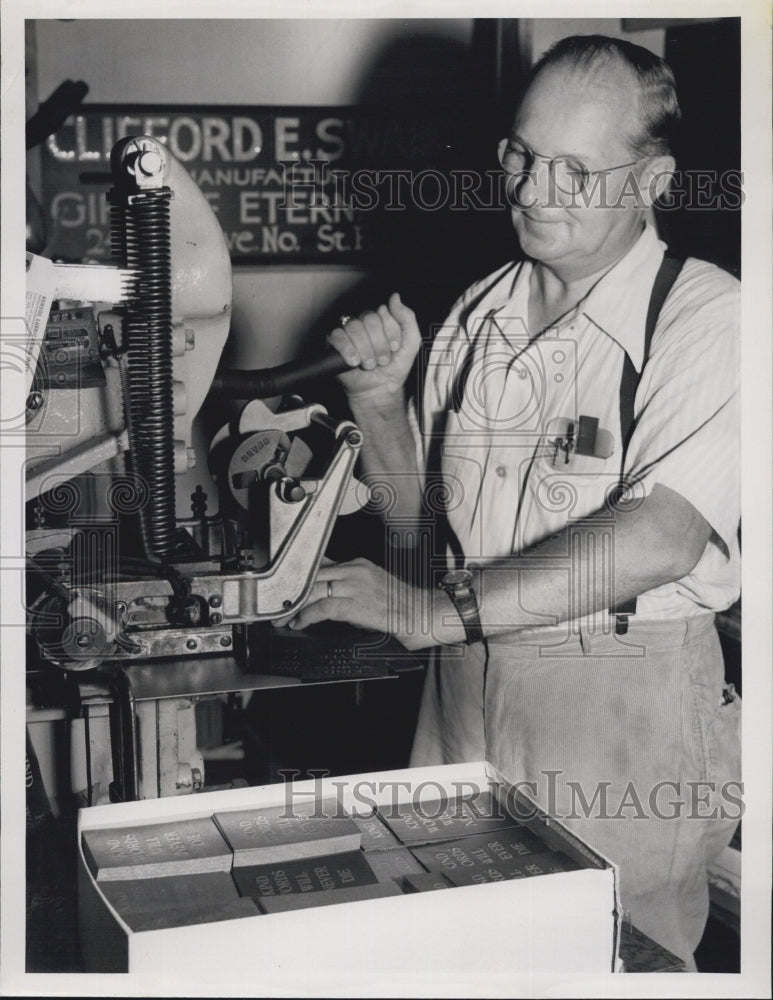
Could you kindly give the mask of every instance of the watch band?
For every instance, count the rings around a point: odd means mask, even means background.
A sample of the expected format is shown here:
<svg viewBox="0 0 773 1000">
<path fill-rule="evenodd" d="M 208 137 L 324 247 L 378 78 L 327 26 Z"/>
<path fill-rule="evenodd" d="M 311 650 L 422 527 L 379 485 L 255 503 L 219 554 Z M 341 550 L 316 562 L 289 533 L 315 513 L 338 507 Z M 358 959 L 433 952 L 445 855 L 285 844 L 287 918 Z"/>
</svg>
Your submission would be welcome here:
<svg viewBox="0 0 773 1000">
<path fill-rule="evenodd" d="M 477 601 L 472 585 L 472 572 L 466 570 L 453 570 L 445 574 L 441 580 L 440 585 L 450 597 L 465 629 L 466 643 L 471 644 L 484 639 Z"/>
</svg>

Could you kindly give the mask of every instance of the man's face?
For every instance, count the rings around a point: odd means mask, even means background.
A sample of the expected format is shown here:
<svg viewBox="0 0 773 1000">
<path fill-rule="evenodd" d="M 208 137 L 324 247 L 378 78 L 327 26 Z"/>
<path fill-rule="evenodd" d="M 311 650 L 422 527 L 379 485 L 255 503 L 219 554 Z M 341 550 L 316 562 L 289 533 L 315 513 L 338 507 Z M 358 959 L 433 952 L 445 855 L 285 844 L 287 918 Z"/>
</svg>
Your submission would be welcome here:
<svg viewBox="0 0 773 1000">
<path fill-rule="evenodd" d="M 602 175 L 590 174 L 590 193 L 573 197 L 551 184 L 547 163 L 538 155 L 530 166 L 530 174 L 510 187 L 511 217 L 524 254 L 547 265 L 569 280 L 595 273 L 619 258 L 634 243 L 641 230 L 644 214 L 640 200 L 631 196 L 635 166 Z M 638 115 L 637 84 L 624 68 L 611 64 L 600 68 L 580 69 L 558 65 L 543 70 L 528 89 L 517 112 L 511 138 L 518 138 L 534 151 L 548 157 L 568 156 L 581 160 L 590 171 L 624 164 L 636 159 L 626 139 L 637 131 Z"/>
</svg>

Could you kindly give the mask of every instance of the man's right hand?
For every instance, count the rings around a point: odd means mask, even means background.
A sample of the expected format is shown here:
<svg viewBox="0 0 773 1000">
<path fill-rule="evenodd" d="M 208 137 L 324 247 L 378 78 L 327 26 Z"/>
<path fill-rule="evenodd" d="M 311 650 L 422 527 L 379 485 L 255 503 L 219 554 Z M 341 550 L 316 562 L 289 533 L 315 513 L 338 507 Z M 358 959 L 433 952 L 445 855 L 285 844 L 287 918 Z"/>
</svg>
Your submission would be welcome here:
<svg viewBox="0 0 773 1000">
<path fill-rule="evenodd" d="M 402 303 L 398 293 L 390 295 L 388 304 L 350 319 L 342 326 L 335 329 L 328 337 L 328 342 L 350 365 L 352 370 L 340 376 L 340 380 L 350 398 L 363 396 L 375 399 L 394 397 L 402 398 L 402 389 L 421 344 L 421 336 L 413 311 Z"/>
</svg>

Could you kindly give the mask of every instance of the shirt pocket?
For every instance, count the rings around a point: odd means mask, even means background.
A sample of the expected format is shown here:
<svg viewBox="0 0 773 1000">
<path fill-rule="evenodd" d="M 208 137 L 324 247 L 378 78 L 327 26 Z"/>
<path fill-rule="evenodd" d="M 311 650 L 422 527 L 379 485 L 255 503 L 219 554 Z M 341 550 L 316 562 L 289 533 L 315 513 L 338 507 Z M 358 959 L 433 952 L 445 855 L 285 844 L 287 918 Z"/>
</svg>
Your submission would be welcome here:
<svg viewBox="0 0 773 1000">
<path fill-rule="evenodd" d="M 555 418 L 546 423 L 542 438 L 537 446 L 529 481 L 533 495 L 542 509 L 574 518 L 583 517 L 611 503 L 621 478 L 622 456 L 618 439 L 601 427 L 598 436 L 601 454 L 581 454 L 576 451 L 576 437 L 568 433 L 569 419 Z"/>
</svg>

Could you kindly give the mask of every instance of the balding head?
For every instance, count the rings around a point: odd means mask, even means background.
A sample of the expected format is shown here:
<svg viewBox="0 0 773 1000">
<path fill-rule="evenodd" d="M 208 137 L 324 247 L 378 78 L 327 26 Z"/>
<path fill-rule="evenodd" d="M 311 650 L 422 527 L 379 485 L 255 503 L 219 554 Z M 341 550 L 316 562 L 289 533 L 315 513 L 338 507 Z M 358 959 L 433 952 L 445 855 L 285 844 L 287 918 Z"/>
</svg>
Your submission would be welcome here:
<svg viewBox="0 0 773 1000">
<path fill-rule="evenodd" d="M 561 70 L 567 80 L 573 79 L 578 87 L 591 82 L 595 87 L 614 86 L 630 81 L 633 88 L 636 112 L 624 137 L 627 146 L 635 157 L 651 157 L 671 154 L 672 140 L 681 117 L 672 71 L 664 61 L 646 49 L 629 42 L 598 35 L 568 36 L 554 44 L 533 67 L 528 81 L 529 85 L 542 73 L 553 68 Z"/>
</svg>

